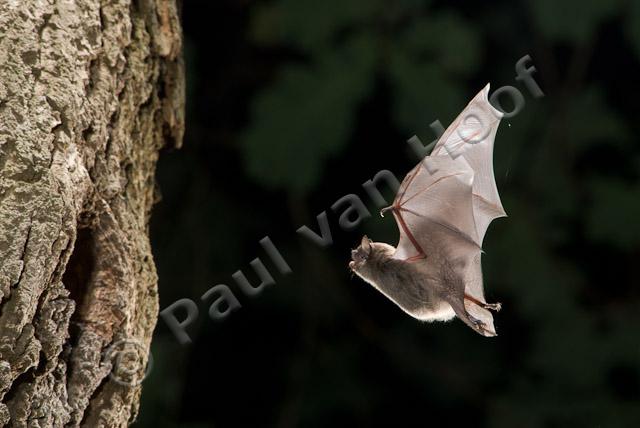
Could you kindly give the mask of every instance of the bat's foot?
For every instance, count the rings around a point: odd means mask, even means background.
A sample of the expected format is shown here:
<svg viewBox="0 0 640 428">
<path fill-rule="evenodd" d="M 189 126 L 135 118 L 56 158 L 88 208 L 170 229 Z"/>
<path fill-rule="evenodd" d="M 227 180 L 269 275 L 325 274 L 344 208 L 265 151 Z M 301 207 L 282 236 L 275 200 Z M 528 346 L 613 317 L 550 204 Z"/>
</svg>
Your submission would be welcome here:
<svg viewBox="0 0 640 428">
<path fill-rule="evenodd" d="M 476 318 L 469 314 L 467 315 L 469 319 L 469 320 L 474 327 L 479 330 L 484 331 L 485 329 L 486 324 L 481 320 Z"/>
<path fill-rule="evenodd" d="M 469 320 L 478 333 L 482 335 L 488 337 L 492 337 L 497 335 L 486 328 L 486 323 L 481 320 L 476 318 L 469 314 L 467 314 Z"/>
<path fill-rule="evenodd" d="M 501 303 L 497 302 L 492 304 L 486 303 L 481 306 L 484 307 L 482 308 L 498 312 L 501 310 Z"/>
<path fill-rule="evenodd" d="M 492 304 L 483 302 L 467 294 L 465 294 L 464 298 L 469 301 L 483 308 L 483 309 L 492 310 L 498 312 L 501 310 L 501 303 L 494 303 Z"/>
</svg>

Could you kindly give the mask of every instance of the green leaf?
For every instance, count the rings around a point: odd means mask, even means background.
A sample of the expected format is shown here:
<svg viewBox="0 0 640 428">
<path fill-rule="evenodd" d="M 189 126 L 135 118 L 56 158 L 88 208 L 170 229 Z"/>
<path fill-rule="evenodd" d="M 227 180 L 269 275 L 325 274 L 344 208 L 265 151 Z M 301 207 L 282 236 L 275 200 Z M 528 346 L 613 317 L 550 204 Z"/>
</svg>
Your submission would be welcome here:
<svg viewBox="0 0 640 428">
<path fill-rule="evenodd" d="M 309 0 L 281 0 L 271 4 L 257 8 L 252 19 L 250 31 L 252 38 L 256 43 L 269 45 L 278 44 L 285 44 L 298 47 L 307 50 L 314 50 L 326 47 L 336 34 L 356 23 L 367 20 L 378 5 L 376 1 L 357 0 L 353 1 L 327 0 L 320 2 Z"/>
<path fill-rule="evenodd" d="M 636 1 L 630 1 L 630 8 L 627 17 L 626 25 L 625 25 L 627 34 L 633 45 L 635 49 L 638 56 L 640 56 L 640 2 Z"/>
<path fill-rule="evenodd" d="M 435 120 L 440 120 L 445 128 L 465 105 L 459 86 L 450 80 L 445 72 L 433 62 L 418 62 L 401 52 L 395 52 L 389 65 L 388 74 L 394 98 L 393 112 L 396 121 L 405 132 L 410 133 L 423 128 Z"/>
<path fill-rule="evenodd" d="M 603 178 L 594 181 L 591 185 L 592 204 L 587 216 L 587 229 L 590 239 L 610 244 L 625 250 L 638 247 L 640 240 L 640 185 L 632 185 L 616 180 Z"/>
<path fill-rule="evenodd" d="M 465 105 L 465 98 L 461 92 L 459 78 L 473 73 L 480 63 L 481 51 L 474 29 L 459 16 L 448 12 L 443 12 L 436 15 L 418 19 L 411 23 L 399 37 L 393 46 L 387 70 L 394 97 L 394 113 L 396 121 L 406 132 L 415 132 L 438 118 L 445 128 Z"/>
<path fill-rule="evenodd" d="M 601 91 L 595 87 L 591 87 L 583 91 L 572 100 L 571 108 L 567 109 L 567 118 L 564 126 L 572 131 L 565 136 L 571 148 L 576 151 L 583 151 L 599 140 L 606 140 L 610 142 L 619 142 L 627 138 L 629 131 L 624 122 L 607 104 Z"/>
<path fill-rule="evenodd" d="M 562 1 L 552 0 L 536 0 L 529 2 L 532 16 L 535 24 L 539 31 L 548 39 L 569 42 L 586 42 L 599 24 L 617 11 L 619 0 L 606 1 L 596 0 L 566 0 Z"/>
<path fill-rule="evenodd" d="M 321 177 L 325 159 L 343 147 L 352 130 L 356 109 L 372 87 L 374 58 L 368 37 L 363 35 L 349 41 L 343 49 L 326 53 L 320 56 L 324 61 L 314 65 L 291 65 L 283 69 L 277 81 L 257 98 L 253 110 L 253 121 L 241 142 L 246 166 L 250 175 L 263 185 L 274 188 L 283 188 L 297 192 L 305 192 L 311 189 Z"/>
<path fill-rule="evenodd" d="M 400 39 L 400 44 L 406 47 L 408 53 L 416 60 L 426 57 L 432 60 L 432 64 L 445 71 L 462 75 L 472 75 L 479 65 L 481 57 L 481 50 L 479 36 L 473 26 L 458 15 L 448 12 L 444 12 L 437 15 L 414 21 Z"/>
</svg>

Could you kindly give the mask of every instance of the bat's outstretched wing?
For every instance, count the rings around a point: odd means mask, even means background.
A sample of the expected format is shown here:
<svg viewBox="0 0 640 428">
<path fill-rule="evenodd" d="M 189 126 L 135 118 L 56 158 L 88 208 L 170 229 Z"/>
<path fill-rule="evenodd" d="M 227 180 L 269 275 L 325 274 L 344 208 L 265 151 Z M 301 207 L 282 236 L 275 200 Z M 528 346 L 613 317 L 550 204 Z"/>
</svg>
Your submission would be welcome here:
<svg viewBox="0 0 640 428">
<path fill-rule="evenodd" d="M 490 85 L 488 84 L 474 98 L 447 129 L 432 151 L 431 156 L 439 156 L 448 155 L 456 159 L 462 155 L 474 171 L 473 192 L 473 198 L 474 216 L 480 245 L 481 245 L 487 229 L 492 220 L 506 215 L 500 199 L 495 180 L 493 168 L 493 149 L 495 136 L 503 114 L 490 104 L 488 98 Z"/>
<path fill-rule="evenodd" d="M 472 196 L 473 170 L 463 158 L 453 159 L 448 156 L 427 157 L 408 174 L 401 185 L 395 201 L 393 213 L 400 230 L 400 239 L 393 258 L 404 260 L 416 260 L 426 255 L 437 247 L 446 243 L 438 241 L 437 237 L 444 233 L 452 238 L 445 242 L 453 244 L 465 242 L 479 248 L 477 244 L 478 239 L 473 212 Z"/>
<path fill-rule="evenodd" d="M 488 336 L 495 335 L 492 313 L 469 300 L 464 299 L 465 294 L 481 302 L 485 303 L 480 260 L 481 252 L 474 216 L 473 197 L 473 170 L 463 157 L 455 159 L 445 156 L 428 156 L 410 172 L 404 180 L 394 204 L 393 213 L 400 230 L 400 239 L 393 257 L 397 259 L 423 264 L 425 274 L 436 277 L 446 276 L 447 286 L 453 284 L 455 288 L 450 297 L 460 303 L 455 308 L 460 318 L 481 334 Z M 483 322 L 484 328 L 480 330 L 473 326 L 468 315 Z"/>
<path fill-rule="evenodd" d="M 464 294 L 480 302 L 485 303 L 480 260 L 482 242 L 488 226 L 493 219 L 506 215 L 501 203 L 493 173 L 493 143 L 502 113 L 492 107 L 488 100 L 489 85 L 487 85 L 467 106 L 440 138 L 431 155 L 424 158 L 403 180 L 393 205 L 393 212 L 400 230 L 400 239 L 393 258 L 414 261 L 432 256 L 451 262 L 464 285 Z M 471 316 L 484 322 L 487 335 L 495 334 L 492 315 L 488 310 L 471 301 L 465 300 L 464 307 Z"/>
</svg>

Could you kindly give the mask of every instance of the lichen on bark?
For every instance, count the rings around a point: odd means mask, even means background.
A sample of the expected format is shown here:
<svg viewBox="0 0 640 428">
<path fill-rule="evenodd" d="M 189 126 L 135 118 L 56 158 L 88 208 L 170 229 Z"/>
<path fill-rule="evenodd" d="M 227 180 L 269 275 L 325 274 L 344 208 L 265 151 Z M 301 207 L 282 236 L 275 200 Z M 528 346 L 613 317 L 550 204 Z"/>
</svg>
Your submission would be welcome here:
<svg viewBox="0 0 640 428">
<path fill-rule="evenodd" d="M 184 88 L 179 17 L 176 0 L 5 0 L 0 10 L 0 424 L 15 426 L 125 426 L 135 418 L 140 390 L 138 382 L 119 382 L 112 376 L 113 362 L 106 351 L 117 342 L 132 341 L 139 344 L 142 361 L 137 374 L 142 375 L 158 310 L 157 279 L 148 237 L 148 221 L 156 196 L 154 177 L 159 150 L 165 145 L 180 146 L 184 123 Z"/>
</svg>

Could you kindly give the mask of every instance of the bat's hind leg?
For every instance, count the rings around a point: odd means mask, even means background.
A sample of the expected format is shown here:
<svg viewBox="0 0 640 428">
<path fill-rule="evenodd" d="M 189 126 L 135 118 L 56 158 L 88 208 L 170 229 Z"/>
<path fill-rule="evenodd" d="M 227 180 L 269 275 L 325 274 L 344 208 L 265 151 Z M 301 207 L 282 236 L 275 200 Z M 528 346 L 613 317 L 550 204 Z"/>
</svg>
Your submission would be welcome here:
<svg viewBox="0 0 640 428">
<path fill-rule="evenodd" d="M 488 330 L 485 322 L 475 317 L 468 312 L 464 306 L 463 300 L 454 298 L 452 299 L 447 299 L 449 304 L 450 304 L 456 314 L 456 316 L 475 331 L 480 334 L 487 337 L 496 336 L 496 334 Z"/>
<path fill-rule="evenodd" d="M 486 303 L 481 306 L 486 309 L 496 311 L 494 312 L 499 312 L 501 309 L 501 303 L 499 302 L 495 302 L 497 303 Z"/>
<path fill-rule="evenodd" d="M 489 337 L 494 336 L 496 336 L 496 334 L 490 331 L 486 328 L 486 323 L 483 321 L 474 317 L 471 314 L 467 313 L 467 316 L 469 321 L 472 325 L 474 329 L 478 331 L 481 335 Z"/>
<path fill-rule="evenodd" d="M 471 315 L 472 314 L 467 313 L 467 316 L 469 320 L 475 327 L 475 328 L 483 332 L 487 331 L 485 327 L 486 325 L 482 320 L 478 319 Z"/>
<path fill-rule="evenodd" d="M 497 302 L 498 303 L 488 303 L 482 302 L 475 298 L 465 293 L 464 298 L 481 307 L 488 310 L 492 310 L 498 312 L 501 310 L 501 303 Z"/>
</svg>

